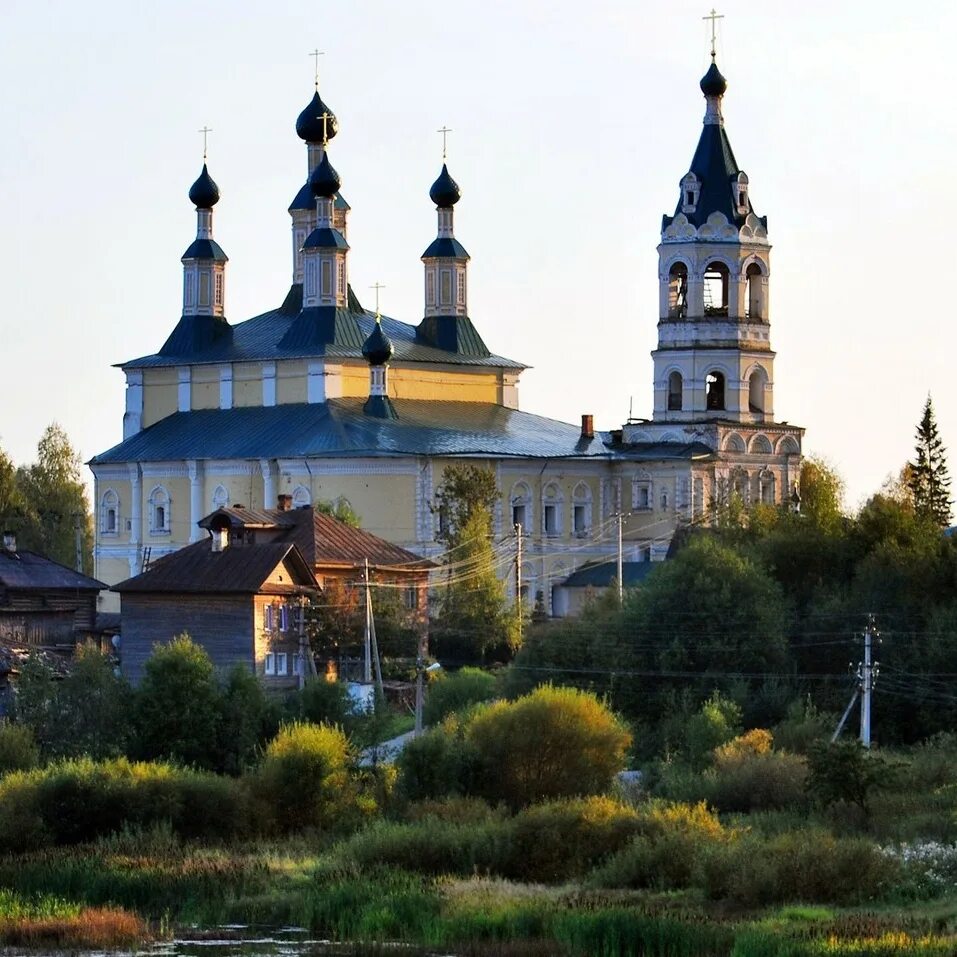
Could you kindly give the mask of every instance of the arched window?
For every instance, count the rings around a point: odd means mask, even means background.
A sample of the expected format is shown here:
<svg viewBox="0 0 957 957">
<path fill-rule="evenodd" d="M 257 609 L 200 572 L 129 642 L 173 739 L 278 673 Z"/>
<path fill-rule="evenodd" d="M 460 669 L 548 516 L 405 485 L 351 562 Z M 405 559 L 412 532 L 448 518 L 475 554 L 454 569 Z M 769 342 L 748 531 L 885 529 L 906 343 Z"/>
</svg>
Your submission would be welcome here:
<svg viewBox="0 0 957 957">
<path fill-rule="evenodd" d="M 669 496 L 668 489 L 662 486 L 660 494 L 660 506 L 662 511 L 667 511 L 669 506 Z"/>
<path fill-rule="evenodd" d="M 520 526 L 526 535 L 532 528 L 532 501 L 531 492 L 528 485 L 524 482 L 514 485 L 510 498 L 512 527 Z"/>
<path fill-rule="evenodd" d="M 161 486 L 157 486 L 151 492 L 149 498 L 149 518 L 151 534 L 158 535 L 169 534 L 171 522 L 170 507 L 170 497 L 166 489 Z"/>
<path fill-rule="evenodd" d="M 706 378 L 706 409 L 710 411 L 725 410 L 725 378 L 722 372 L 716 371 L 711 371 Z"/>
<path fill-rule="evenodd" d="M 746 446 L 743 438 L 736 433 L 730 433 L 724 441 L 724 450 L 729 452 L 742 453 L 746 453 Z"/>
<path fill-rule="evenodd" d="M 759 367 L 754 369 L 749 378 L 749 411 L 753 413 L 761 413 L 765 411 L 765 387 L 767 383 L 767 374 L 763 368 Z"/>
<path fill-rule="evenodd" d="M 229 491 L 221 484 L 215 488 L 212 497 L 212 504 L 214 509 L 223 508 L 229 504 Z"/>
<path fill-rule="evenodd" d="M 681 262 L 676 262 L 671 267 L 669 273 L 669 318 L 685 318 L 687 314 L 687 303 L 688 273 L 686 265 Z"/>
<path fill-rule="evenodd" d="M 650 510 L 653 504 L 652 491 L 652 482 L 649 473 L 640 470 L 634 477 L 632 481 L 632 506 L 633 510 Z"/>
<path fill-rule="evenodd" d="M 681 374 L 676 371 L 670 372 L 668 383 L 668 400 L 667 407 L 669 411 L 677 411 L 682 409 L 683 399 L 683 382 Z"/>
<path fill-rule="evenodd" d="M 297 508 L 310 505 L 311 503 L 311 493 L 304 485 L 297 485 L 294 490 L 292 499 L 293 507 Z"/>
<path fill-rule="evenodd" d="M 100 529 L 101 533 L 105 535 L 114 535 L 118 533 L 119 511 L 119 499 L 117 493 L 113 490 L 109 488 L 104 494 L 101 500 Z"/>
<path fill-rule="evenodd" d="M 747 215 L 749 208 L 748 192 L 749 180 L 747 174 L 742 171 L 738 173 L 732 185 L 735 204 L 739 215 Z"/>
<path fill-rule="evenodd" d="M 759 486 L 760 501 L 765 504 L 773 505 L 776 500 L 775 477 L 771 470 L 766 469 L 760 473 Z"/>
<path fill-rule="evenodd" d="M 764 319 L 763 298 L 763 273 L 760 265 L 753 262 L 746 268 L 746 283 L 745 314 L 748 319 Z"/>
<path fill-rule="evenodd" d="M 542 527 L 544 536 L 556 537 L 561 535 L 563 527 L 562 504 L 562 497 L 558 486 L 554 483 L 549 483 L 543 491 L 542 502 Z"/>
<path fill-rule="evenodd" d="M 770 440 L 764 435 L 758 434 L 751 439 L 750 448 L 750 453 L 765 455 L 771 454 L 772 450 Z"/>
<path fill-rule="evenodd" d="M 728 316 L 729 288 L 729 271 L 727 266 L 720 262 L 713 262 L 706 267 L 704 275 L 704 312 L 706 316 Z"/>
<path fill-rule="evenodd" d="M 735 496 L 740 500 L 742 504 L 747 505 L 749 501 L 749 476 L 747 472 L 739 469 L 735 471 L 732 481 L 732 489 Z"/>
<path fill-rule="evenodd" d="M 591 528 L 592 520 L 592 496 L 590 487 L 584 482 L 579 482 L 573 492 L 573 503 L 572 526 L 573 534 L 577 537 L 585 537 Z"/>
<path fill-rule="evenodd" d="M 796 439 L 792 436 L 785 436 L 780 442 L 778 446 L 778 454 L 785 455 L 792 455 L 799 454 L 800 448 Z"/>
</svg>

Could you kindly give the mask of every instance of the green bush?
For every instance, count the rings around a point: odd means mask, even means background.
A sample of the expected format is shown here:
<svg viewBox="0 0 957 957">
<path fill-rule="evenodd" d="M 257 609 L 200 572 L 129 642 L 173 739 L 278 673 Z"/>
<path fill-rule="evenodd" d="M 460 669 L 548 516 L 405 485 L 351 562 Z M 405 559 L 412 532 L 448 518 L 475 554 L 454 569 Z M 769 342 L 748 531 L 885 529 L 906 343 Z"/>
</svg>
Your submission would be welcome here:
<svg viewBox="0 0 957 957">
<path fill-rule="evenodd" d="M 345 683 L 337 681 L 315 680 L 308 682 L 298 695 L 298 714 L 302 721 L 318 724 L 344 726 L 353 712 L 353 705 Z"/>
<path fill-rule="evenodd" d="M 432 819 L 452 824 L 468 825 L 485 823 L 491 820 L 500 820 L 505 816 L 503 808 L 494 808 L 480 798 L 460 797 L 451 797 L 437 800 L 426 799 L 409 804 L 404 810 L 404 820 L 414 823 Z"/>
<path fill-rule="evenodd" d="M 792 702 L 788 708 L 786 717 L 774 727 L 774 736 L 777 747 L 788 752 L 806 755 L 816 745 L 829 739 L 837 720 L 835 716 L 820 712 L 808 698 Z"/>
<path fill-rule="evenodd" d="M 703 796 L 711 805 L 720 811 L 748 812 L 806 806 L 807 762 L 803 757 L 770 750 L 772 737 L 768 731 L 756 729 L 715 750 L 714 767 L 705 772 L 706 792 Z"/>
<path fill-rule="evenodd" d="M 35 767 L 39 762 L 40 754 L 33 732 L 29 727 L 2 721 L 0 725 L 0 775 L 19 770 L 28 770 Z"/>
<path fill-rule="evenodd" d="M 259 756 L 259 750 L 268 739 L 275 734 L 279 724 L 277 703 L 266 694 L 261 683 L 248 667 L 238 662 L 226 674 L 222 685 L 220 703 L 219 744 L 215 765 L 216 769 L 231 775 L 238 775 L 255 764 Z"/>
<path fill-rule="evenodd" d="M 712 899 L 728 900 L 749 907 L 789 902 L 852 904 L 874 899 L 886 891 L 900 875 L 900 865 L 868 840 L 856 838 L 838 839 L 825 832 L 806 829 L 763 839 L 748 835 L 726 842 L 712 844 L 704 848 L 701 858 L 700 881 L 705 892 Z"/>
<path fill-rule="evenodd" d="M 431 726 L 437 724 L 450 714 L 464 710 L 475 704 L 491 701 L 497 696 L 497 679 L 490 673 L 474 667 L 465 667 L 453 674 L 443 674 L 429 684 L 425 701 L 423 716 L 425 724 Z"/>
<path fill-rule="evenodd" d="M 347 738 L 341 730 L 330 726 L 295 723 L 283 727 L 267 748 L 255 779 L 254 791 L 269 811 L 276 827 L 285 832 L 314 828 L 325 830 L 339 827 L 355 818 L 357 790 L 351 771 L 353 759 Z"/>
<path fill-rule="evenodd" d="M 580 876 L 601 860 L 624 846 L 640 827 L 639 816 L 633 808 L 606 797 L 590 797 L 544 803 L 529 807 L 518 813 L 513 820 L 507 857 L 502 862 L 502 875 L 518 880 L 540 882 L 560 882 Z"/>
<path fill-rule="evenodd" d="M 470 794 L 474 788 L 477 775 L 478 755 L 476 749 L 464 739 L 464 731 L 457 718 L 451 716 L 440 725 L 409 741 L 398 757 L 396 762 L 399 773 L 398 791 L 401 798 L 406 801 L 437 800 L 452 796 Z"/>
<path fill-rule="evenodd" d="M 536 801 L 601 793 L 608 790 L 616 773 L 622 769 L 632 736 L 614 714 L 592 694 L 575 689 L 544 686 L 512 702 L 500 701 L 484 706 L 472 718 L 465 729 L 465 739 L 475 750 L 480 773 L 475 785 L 478 793 L 494 802 L 504 801 L 513 808 L 520 808 Z"/>
<path fill-rule="evenodd" d="M 147 827 L 166 821 L 175 833 L 183 837 L 201 837 L 211 840 L 242 836 L 248 822 L 243 790 L 237 782 L 210 774 L 154 763 L 132 763 L 123 758 L 105 762 L 82 759 L 62 761 L 39 770 L 12 773 L 0 780 L 0 850 L 15 851 L 53 844 L 76 844 L 131 828 Z"/>
</svg>

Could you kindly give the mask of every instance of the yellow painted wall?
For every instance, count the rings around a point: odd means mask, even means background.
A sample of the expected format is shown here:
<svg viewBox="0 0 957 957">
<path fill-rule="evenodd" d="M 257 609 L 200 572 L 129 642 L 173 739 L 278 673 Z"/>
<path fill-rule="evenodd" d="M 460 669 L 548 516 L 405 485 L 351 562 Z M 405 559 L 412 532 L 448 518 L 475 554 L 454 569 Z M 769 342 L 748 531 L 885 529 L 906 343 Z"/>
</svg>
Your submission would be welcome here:
<svg viewBox="0 0 957 957">
<path fill-rule="evenodd" d="M 389 394 L 392 398 L 405 399 L 487 402 L 499 402 L 501 395 L 500 373 L 483 369 L 468 370 L 464 367 L 436 367 L 391 365 L 388 372 Z M 342 392 L 333 392 L 332 386 L 327 386 L 330 395 L 339 393 L 344 397 L 366 397 L 369 393 L 369 369 L 364 363 L 327 367 L 327 373 L 336 377 Z"/>
<path fill-rule="evenodd" d="M 96 579 L 108 585 L 113 585 L 130 577 L 130 569 L 129 562 L 124 558 L 105 558 L 101 557 L 96 561 Z"/>
<path fill-rule="evenodd" d="M 193 366 L 191 372 L 191 409 L 214 409 L 219 408 L 220 400 L 220 383 L 219 366 Z"/>
<path fill-rule="evenodd" d="M 303 403 L 307 401 L 307 364 L 305 360 L 292 360 L 277 363 L 277 404 Z"/>
<path fill-rule="evenodd" d="M 178 405 L 178 373 L 176 368 L 164 368 L 160 369 L 144 370 L 143 377 L 143 393 L 144 399 L 142 424 L 144 428 L 176 412 Z"/>
<path fill-rule="evenodd" d="M 257 363 L 236 363 L 233 368 L 233 406 L 239 407 L 262 406 L 262 365 Z"/>
</svg>

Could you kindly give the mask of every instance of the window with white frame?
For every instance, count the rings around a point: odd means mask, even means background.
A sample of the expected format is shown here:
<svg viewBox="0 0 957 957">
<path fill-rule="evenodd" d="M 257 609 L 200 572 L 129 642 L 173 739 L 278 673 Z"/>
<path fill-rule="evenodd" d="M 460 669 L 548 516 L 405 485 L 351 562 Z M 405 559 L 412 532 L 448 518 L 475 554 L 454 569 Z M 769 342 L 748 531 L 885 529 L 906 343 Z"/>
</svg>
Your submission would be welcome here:
<svg viewBox="0 0 957 957">
<path fill-rule="evenodd" d="M 553 537 L 561 535 L 563 522 L 562 511 L 562 498 L 558 486 L 550 482 L 543 491 L 543 500 L 542 504 L 543 512 L 543 532 L 546 536 Z"/>
<path fill-rule="evenodd" d="M 452 273 L 451 269 L 442 269 L 440 272 L 440 305 L 446 306 L 452 304 Z"/>
<path fill-rule="evenodd" d="M 101 502 L 100 530 L 102 535 L 113 535 L 117 534 L 119 526 L 119 499 L 117 494 L 114 490 L 110 489 L 104 493 Z"/>
<path fill-rule="evenodd" d="M 156 535 L 164 535 L 170 533 L 171 519 L 170 508 L 171 502 L 170 497 L 166 489 L 161 486 L 157 486 L 151 491 L 148 502 L 149 525 L 151 534 Z"/>
<path fill-rule="evenodd" d="M 651 510 L 653 501 L 652 494 L 652 483 L 649 476 L 645 473 L 640 473 L 634 477 L 632 484 L 632 508 L 635 510 Z"/>
<path fill-rule="evenodd" d="M 217 272 L 215 276 L 215 306 L 223 306 L 223 289 L 224 277 L 221 272 Z"/>
<path fill-rule="evenodd" d="M 276 675 L 285 675 L 289 673 L 288 668 L 288 654 L 284 652 L 279 652 L 275 654 L 276 664 L 276 669 L 275 671 Z"/>
<path fill-rule="evenodd" d="M 573 505 L 572 509 L 573 533 L 578 537 L 584 537 L 588 532 L 591 525 L 592 518 L 591 514 L 592 498 L 591 490 L 587 483 L 579 481 L 573 492 Z"/>
<path fill-rule="evenodd" d="M 293 492 L 292 501 L 293 506 L 297 508 L 309 505 L 311 504 L 311 493 L 304 485 L 297 485 Z"/>
<path fill-rule="evenodd" d="M 279 627 L 279 632 L 287 632 L 289 629 L 289 609 L 287 604 L 281 604 L 278 609 Z"/>
<path fill-rule="evenodd" d="M 426 273 L 426 306 L 435 306 L 435 273 L 433 269 L 429 269 Z"/>
<path fill-rule="evenodd" d="M 264 660 L 264 673 L 268 676 L 274 676 L 276 673 L 276 655 L 273 653 L 266 653 Z"/>
<path fill-rule="evenodd" d="M 273 604 L 266 604 L 263 609 L 263 627 L 266 632 L 273 632 L 275 625 L 275 610 Z"/>
<path fill-rule="evenodd" d="M 417 610 L 419 605 L 419 591 L 417 585 L 409 585 L 404 590 L 404 602 L 406 610 L 411 611 Z"/>
<path fill-rule="evenodd" d="M 525 533 L 530 530 L 531 493 L 527 484 L 519 483 L 513 489 L 510 497 L 512 526 L 520 525 Z"/>
<path fill-rule="evenodd" d="M 215 488 L 212 497 L 212 505 L 214 509 L 223 508 L 229 504 L 229 493 L 225 486 L 221 484 Z"/>
</svg>

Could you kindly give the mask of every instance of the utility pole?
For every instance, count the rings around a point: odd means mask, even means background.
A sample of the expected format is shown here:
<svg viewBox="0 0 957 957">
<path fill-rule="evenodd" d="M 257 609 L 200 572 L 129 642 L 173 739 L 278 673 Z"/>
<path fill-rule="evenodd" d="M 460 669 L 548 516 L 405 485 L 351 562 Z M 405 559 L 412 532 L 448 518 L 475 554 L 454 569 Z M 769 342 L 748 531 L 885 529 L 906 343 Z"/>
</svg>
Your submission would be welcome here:
<svg viewBox="0 0 957 957">
<path fill-rule="evenodd" d="M 370 685 L 372 681 L 372 647 L 371 643 L 372 617 L 371 595 L 369 589 L 369 571 L 368 560 L 366 557 L 364 564 L 363 584 L 365 591 L 365 615 L 364 638 L 364 655 L 363 682 Z"/>
<path fill-rule="evenodd" d="M 78 512 L 73 513 L 75 540 L 75 570 L 82 575 L 83 572 L 83 546 L 82 523 L 82 514 Z"/>
<path fill-rule="evenodd" d="M 519 645 L 521 644 L 522 636 L 524 610 L 522 596 L 522 576 L 523 540 L 523 529 L 521 523 L 515 523 L 514 528 L 516 539 L 516 559 L 515 572 L 516 604 L 518 627 L 518 635 Z"/>
<path fill-rule="evenodd" d="M 879 663 L 872 661 L 872 646 L 875 639 L 880 643 L 880 637 L 875 627 L 875 620 L 873 615 L 869 615 L 864 634 L 864 659 L 860 668 L 861 714 L 860 741 L 865 748 L 871 748 L 872 695 L 876 676 L 879 670 Z"/>
<path fill-rule="evenodd" d="M 617 514 L 617 567 L 618 597 L 619 605 L 623 604 L 623 538 L 622 533 L 623 519 L 623 515 L 620 508 Z"/>
</svg>

